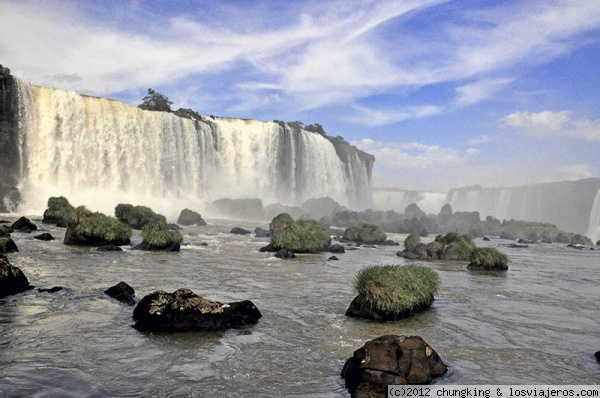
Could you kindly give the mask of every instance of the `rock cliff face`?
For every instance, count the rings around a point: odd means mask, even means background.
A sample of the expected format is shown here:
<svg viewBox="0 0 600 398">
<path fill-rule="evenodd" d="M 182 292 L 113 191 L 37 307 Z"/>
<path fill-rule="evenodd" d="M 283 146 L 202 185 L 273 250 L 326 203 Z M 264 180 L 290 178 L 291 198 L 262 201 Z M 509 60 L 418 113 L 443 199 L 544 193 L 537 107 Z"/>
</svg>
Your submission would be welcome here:
<svg viewBox="0 0 600 398">
<path fill-rule="evenodd" d="M 17 187 L 20 177 L 20 168 L 19 127 L 18 122 L 20 113 L 19 110 L 19 97 L 15 78 L 9 74 L 0 74 L 0 169 L 2 177 L 0 179 L 0 212 L 7 212 L 14 211 L 17 206 L 20 202 L 20 196 Z"/>
<path fill-rule="evenodd" d="M 10 76 L 3 86 L 2 118 L 7 122 L 6 141 L 2 149 L 11 154 L 10 158 L 3 157 L 2 170 L 11 170 L 12 181 L 20 183 L 24 209 L 36 211 L 43 208 L 48 197 L 62 194 L 72 201 L 105 212 L 113 212 L 106 198 L 125 203 L 133 202 L 150 206 L 164 214 L 163 207 L 192 208 L 222 198 L 257 198 L 268 204 L 277 202 L 296 206 L 311 198 L 329 197 L 352 209 L 365 209 L 371 206 L 371 177 L 374 158 L 350 145 L 340 137 L 332 137 L 303 129 L 301 124 L 224 118 L 211 116 L 181 117 L 172 113 L 147 111 L 114 100 L 84 96 L 71 92 L 34 86 Z M 97 203 L 90 203 L 96 198 L 105 198 Z"/>
</svg>

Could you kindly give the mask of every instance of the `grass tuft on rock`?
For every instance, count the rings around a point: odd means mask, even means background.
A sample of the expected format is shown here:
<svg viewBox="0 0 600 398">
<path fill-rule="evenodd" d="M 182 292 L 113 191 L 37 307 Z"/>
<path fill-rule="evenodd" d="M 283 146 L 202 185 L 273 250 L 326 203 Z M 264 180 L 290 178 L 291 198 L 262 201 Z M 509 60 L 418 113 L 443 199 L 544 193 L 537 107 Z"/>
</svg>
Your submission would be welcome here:
<svg viewBox="0 0 600 398">
<path fill-rule="evenodd" d="M 358 272 L 355 280 L 354 287 L 358 294 L 361 302 L 369 306 L 371 310 L 377 313 L 384 319 L 397 319 L 408 316 L 431 305 L 440 283 L 438 273 L 423 266 L 414 264 L 402 265 L 377 265 L 364 268 Z"/>
<path fill-rule="evenodd" d="M 342 238 L 343 240 L 359 242 L 360 243 L 373 244 L 382 243 L 386 241 L 387 235 L 377 226 L 373 224 L 363 224 L 359 227 L 351 227 L 346 229 L 344 233 Z"/>
<path fill-rule="evenodd" d="M 115 216 L 122 222 L 134 229 L 141 230 L 147 224 L 153 221 L 157 217 L 163 217 L 154 212 L 151 208 L 144 206 L 134 206 L 130 204 L 118 204 L 115 209 Z"/>
<path fill-rule="evenodd" d="M 504 270 L 508 269 L 508 256 L 494 248 L 488 247 L 484 248 L 477 248 L 473 250 L 468 267 L 470 269 L 497 270 Z"/>
<path fill-rule="evenodd" d="M 411 234 L 405 239 L 404 244 L 404 246 L 406 250 L 411 251 L 416 247 L 418 243 L 421 243 L 421 238 L 419 235 L 415 234 Z"/>
<path fill-rule="evenodd" d="M 294 221 L 291 218 L 285 218 L 285 227 L 272 230 L 271 241 L 272 246 L 276 251 L 282 249 L 289 250 L 296 253 L 316 253 L 322 251 L 331 244 L 331 238 L 328 231 L 324 226 L 313 220 L 304 220 Z M 275 218 L 271 224 L 275 224 Z M 290 219 L 293 221 L 290 224 Z"/>
<path fill-rule="evenodd" d="M 164 216 L 158 215 L 155 219 L 145 225 L 142 231 L 142 236 L 143 240 L 142 245 L 146 250 L 164 250 L 175 245 L 177 246 L 184 240 L 180 232 L 175 230 L 168 230 L 166 221 Z"/>
<path fill-rule="evenodd" d="M 57 197 L 49 197 L 47 204 L 48 208 L 44 211 L 43 218 L 43 223 L 66 223 L 70 218 L 72 216 L 75 209 L 69 202 L 68 199 L 62 196 Z"/>
<path fill-rule="evenodd" d="M 68 230 L 65 239 L 65 243 L 70 244 L 107 244 L 112 243 L 116 245 L 128 244 L 131 236 L 131 228 L 118 220 L 98 212 L 93 212 L 87 209 L 83 205 L 75 209 L 69 220 Z"/>
</svg>

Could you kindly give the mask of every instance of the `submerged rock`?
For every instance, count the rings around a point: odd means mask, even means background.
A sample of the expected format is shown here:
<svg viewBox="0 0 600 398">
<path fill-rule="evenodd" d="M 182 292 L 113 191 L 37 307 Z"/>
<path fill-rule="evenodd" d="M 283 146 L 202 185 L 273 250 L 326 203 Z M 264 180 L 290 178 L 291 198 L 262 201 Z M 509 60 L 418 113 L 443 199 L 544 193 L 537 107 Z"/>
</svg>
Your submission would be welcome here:
<svg viewBox="0 0 600 398">
<path fill-rule="evenodd" d="M 247 300 L 225 304 L 208 300 L 194 293 L 188 289 L 180 289 L 172 293 L 157 291 L 146 296 L 140 301 L 134 310 L 133 316 L 135 323 L 134 327 L 140 331 L 165 332 L 222 330 L 247 324 L 255 324 L 262 316 L 259 310 L 251 301 Z"/>
<path fill-rule="evenodd" d="M 123 249 L 119 246 L 118 246 L 111 244 L 106 244 L 108 245 L 104 245 L 97 247 L 96 251 L 123 251 Z"/>
<path fill-rule="evenodd" d="M 283 249 L 281 249 L 276 252 L 275 257 L 283 259 L 297 258 L 294 252 L 289 250 Z"/>
<path fill-rule="evenodd" d="M 34 239 L 45 241 L 49 241 L 54 240 L 54 237 L 49 233 L 42 233 L 42 234 L 35 236 Z"/>
<path fill-rule="evenodd" d="M 38 292 L 42 292 L 53 293 L 63 290 L 63 287 L 57 286 L 55 286 L 51 288 L 37 288 Z"/>
<path fill-rule="evenodd" d="M 129 285 L 122 281 L 117 284 L 111 287 L 103 292 L 107 295 L 116 299 L 121 302 L 125 303 L 129 305 L 135 305 L 135 290 Z"/>
<path fill-rule="evenodd" d="M 254 233 L 255 231 L 255 237 L 262 238 L 266 238 L 271 237 L 271 233 L 270 230 L 267 230 L 260 227 L 256 227 Z"/>
<path fill-rule="evenodd" d="M 339 244 L 333 244 L 332 246 L 331 244 L 330 251 L 332 253 L 345 253 L 345 247 Z"/>
<path fill-rule="evenodd" d="M 447 367 L 433 348 L 418 336 L 385 335 L 369 341 L 362 347 L 355 351 L 353 356 L 347 360 L 343 368 L 342 373 L 345 383 L 353 398 L 370 397 L 386 397 L 388 385 L 427 384 L 431 382 L 434 377 L 439 377 L 446 373 Z"/>
<path fill-rule="evenodd" d="M 0 254 L 0 298 L 10 295 L 20 293 L 34 288 L 34 286 L 30 285 L 28 279 L 18 267 L 12 265 L 4 254 Z"/>
<path fill-rule="evenodd" d="M 230 233 L 234 234 L 245 235 L 249 234 L 252 232 L 250 231 L 240 227 L 235 227 L 230 230 Z"/>
</svg>

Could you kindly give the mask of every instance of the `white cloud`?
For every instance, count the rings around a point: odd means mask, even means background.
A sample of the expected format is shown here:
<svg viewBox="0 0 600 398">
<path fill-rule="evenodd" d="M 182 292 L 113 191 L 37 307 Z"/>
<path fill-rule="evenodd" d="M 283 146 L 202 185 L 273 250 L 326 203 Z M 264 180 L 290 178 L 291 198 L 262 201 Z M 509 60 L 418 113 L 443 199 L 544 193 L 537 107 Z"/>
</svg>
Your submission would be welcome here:
<svg viewBox="0 0 600 398">
<path fill-rule="evenodd" d="M 596 120 L 591 120 L 583 118 L 578 119 L 574 119 L 570 111 L 545 111 L 537 113 L 517 112 L 509 115 L 503 118 L 501 122 L 510 127 L 514 127 L 525 133 L 541 137 L 567 137 L 572 139 L 588 141 L 600 141 L 600 119 Z"/>
<path fill-rule="evenodd" d="M 401 121 L 412 119 L 417 119 L 441 114 L 443 112 L 443 108 L 433 105 L 409 106 L 399 109 L 382 109 L 384 108 L 375 109 L 363 106 L 353 105 L 352 107 L 354 112 L 347 116 L 345 120 L 364 125 L 371 126 L 376 126 L 385 125 Z"/>
<path fill-rule="evenodd" d="M 468 139 L 467 144 L 473 146 L 477 146 L 482 144 L 487 143 L 491 141 L 491 138 L 487 135 L 481 135 L 477 137 L 469 140 Z"/>
<path fill-rule="evenodd" d="M 558 177 L 565 180 L 577 180 L 587 178 L 594 177 L 594 172 L 593 174 L 592 167 L 588 164 L 574 164 L 570 165 L 566 165 L 558 167 Z M 553 176 L 554 181 L 557 177 L 557 176 Z"/>
<path fill-rule="evenodd" d="M 488 99 L 497 93 L 505 89 L 507 85 L 513 81 L 513 79 L 502 79 L 486 79 L 477 81 L 467 85 L 457 87 L 456 90 L 457 96 L 454 102 L 455 106 L 461 107 L 471 105 Z"/>
</svg>

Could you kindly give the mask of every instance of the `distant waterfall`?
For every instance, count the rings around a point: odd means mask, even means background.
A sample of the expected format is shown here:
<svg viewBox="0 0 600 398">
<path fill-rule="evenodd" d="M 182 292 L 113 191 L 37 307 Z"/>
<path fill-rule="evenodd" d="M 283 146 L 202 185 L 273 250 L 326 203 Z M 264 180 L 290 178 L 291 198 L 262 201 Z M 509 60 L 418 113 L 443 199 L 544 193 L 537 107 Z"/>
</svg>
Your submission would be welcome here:
<svg viewBox="0 0 600 398">
<path fill-rule="evenodd" d="M 218 198 L 259 198 L 266 204 L 277 202 L 296 205 L 308 199 L 328 196 L 350 208 L 363 209 L 371 206 L 370 180 L 372 164 L 353 153 L 343 160 L 337 155 L 335 145 L 322 135 L 292 128 L 288 124 L 226 118 L 204 117 L 200 120 L 181 118 L 171 113 L 146 111 L 109 99 L 84 96 L 71 92 L 34 86 L 19 80 L 23 104 L 22 118 L 23 168 L 20 190 L 23 196 L 23 209 L 38 213 L 45 208 L 49 196 L 64 195 L 75 205 L 85 204 L 92 209 L 112 213 L 115 205 L 122 202 L 147 205 L 168 215 L 176 214 L 184 207 L 200 207 Z"/>
<path fill-rule="evenodd" d="M 428 192 L 416 191 L 375 189 L 373 192 L 373 204 L 375 210 L 393 210 L 400 213 L 404 213 L 407 206 L 414 203 L 427 214 L 438 214 L 445 203 L 446 197 L 446 193 Z"/>
<path fill-rule="evenodd" d="M 600 240 L 600 190 L 598 190 L 595 197 L 590 216 L 589 222 L 588 235 L 593 241 L 595 243 Z"/>
</svg>

